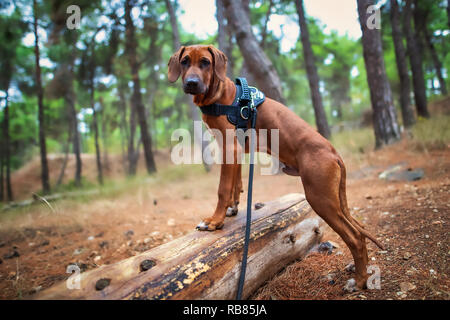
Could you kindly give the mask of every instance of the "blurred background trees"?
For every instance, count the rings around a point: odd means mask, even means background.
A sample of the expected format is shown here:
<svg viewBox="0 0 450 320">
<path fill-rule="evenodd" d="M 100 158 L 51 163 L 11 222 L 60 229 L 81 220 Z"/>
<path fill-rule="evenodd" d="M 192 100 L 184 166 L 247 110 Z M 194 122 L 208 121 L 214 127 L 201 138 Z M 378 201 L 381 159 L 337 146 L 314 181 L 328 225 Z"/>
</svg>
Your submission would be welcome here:
<svg viewBox="0 0 450 320">
<path fill-rule="evenodd" d="M 199 43 L 215 45 L 228 55 L 228 77 L 245 76 L 270 97 L 281 101 L 328 138 L 338 131 L 358 126 L 368 113 L 376 138 L 376 147 L 398 140 L 403 129 L 413 127 L 417 117 L 429 117 L 428 100 L 448 94 L 446 83 L 450 65 L 448 1 L 391 0 L 386 1 L 357 0 L 361 22 L 368 18 L 366 7 L 375 3 L 381 10 L 381 30 L 368 30 L 362 22 L 363 38 L 357 39 L 326 29 L 326 23 L 311 16 L 301 0 L 240 1 L 216 0 L 217 33 L 200 38 L 178 22 L 182 9 L 177 0 L 119 0 L 115 1 L 89 0 L 66 1 L 18 0 L 0 2 L 0 119 L 2 134 L 0 138 L 0 200 L 13 201 L 11 173 L 36 156 L 40 156 L 42 192 L 46 193 L 62 184 L 69 157 L 74 157 L 76 162 L 72 183 L 75 187 L 84 185 L 82 154 L 94 154 L 96 161 L 98 183 L 103 183 L 114 155 L 118 155 L 126 175 L 136 175 L 141 152 L 148 173 L 156 173 L 155 152 L 171 148 L 171 132 L 177 128 L 185 128 L 193 132 L 192 120 L 200 120 L 200 113 L 178 85 L 169 85 L 166 76 L 168 59 L 179 46 Z M 66 27 L 67 7 L 72 4 L 80 6 L 82 18 L 80 28 L 71 30 Z M 299 38 L 289 50 L 283 47 L 285 25 L 289 23 L 299 28 Z M 61 159 L 57 169 L 50 170 L 46 159 L 57 156 Z M 275 18 L 285 21 L 278 26 L 281 32 L 275 32 L 273 26 Z M 206 144 L 196 140 L 204 149 Z M 202 12 L 198 12 L 198 19 L 202 19 Z"/>
</svg>

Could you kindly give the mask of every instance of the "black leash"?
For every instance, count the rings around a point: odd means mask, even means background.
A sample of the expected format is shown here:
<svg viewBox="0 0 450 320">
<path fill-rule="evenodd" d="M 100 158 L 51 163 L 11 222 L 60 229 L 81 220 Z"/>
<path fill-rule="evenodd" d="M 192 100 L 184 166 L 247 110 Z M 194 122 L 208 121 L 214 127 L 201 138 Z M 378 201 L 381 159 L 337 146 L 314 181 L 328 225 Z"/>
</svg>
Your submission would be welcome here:
<svg viewBox="0 0 450 320">
<path fill-rule="evenodd" d="M 252 98 L 250 108 L 251 131 L 250 150 L 250 158 L 248 187 L 247 208 L 247 216 L 246 223 L 245 236 L 243 250 L 243 254 L 237 294 L 236 299 L 241 300 L 244 286 L 247 263 L 248 252 L 250 236 L 251 219 L 252 201 L 252 188 L 253 184 L 254 162 L 254 156 L 256 137 L 255 131 L 256 123 L 257 112 L 256 108 L 253 103 L 253 96 Z"/>
<path fill-rule="evenodd" d="M 250 156 L 249 178 L 248 185 L 247 212 L 245 235 L 241 268 L 236 299 L 241 301 L 245 280 L 250 234 L 251 220 L 252 198 L 252 193 L 254 166 L 254 157 L 256 138 L 255 132 L 257 112 L 257 107 L 263 103 L 265 99 L 265 95 L 255 87 L 249 87 L 245 78 L 236 78 L 236 95 L 232 105 L 224 105 L 216 103 L 201 107 L 202 113 L 214 116 L 226 115 L 229 122 L 235 125 L 236 129 L 247 130 L 249 121 L 251 125 Z M 245 140 L 244 147 L 245 149 Z"/>
</svg>

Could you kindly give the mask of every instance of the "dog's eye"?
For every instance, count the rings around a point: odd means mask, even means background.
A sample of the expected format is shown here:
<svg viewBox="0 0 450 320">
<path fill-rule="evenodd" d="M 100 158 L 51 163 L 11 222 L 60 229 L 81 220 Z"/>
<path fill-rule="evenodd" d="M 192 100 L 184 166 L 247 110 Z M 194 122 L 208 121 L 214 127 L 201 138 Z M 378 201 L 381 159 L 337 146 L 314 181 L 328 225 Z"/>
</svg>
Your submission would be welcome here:
<svg viewBox="0 0 450 320">
<path fill-rule="evenodd" d="M 200 63 L 201 67 L 208 67 L 210 65 L 210 61 L 206 59 L 202 59 Z"/>
<path fill-rule="evenodd" d="M 181 61 L 181 65 L 185 66 L 188 65 L 189 61 L 189 60 L 187 57 L 185 58 Z"/>
</svg>

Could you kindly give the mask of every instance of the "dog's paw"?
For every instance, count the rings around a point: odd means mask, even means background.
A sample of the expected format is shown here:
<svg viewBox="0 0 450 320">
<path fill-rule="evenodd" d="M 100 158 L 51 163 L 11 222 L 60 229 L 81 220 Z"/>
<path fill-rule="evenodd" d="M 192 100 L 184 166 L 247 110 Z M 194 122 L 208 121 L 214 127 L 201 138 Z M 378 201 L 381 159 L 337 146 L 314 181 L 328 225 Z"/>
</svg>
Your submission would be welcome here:
<svg viewBox="0 0 450 320">
<path fill-rule="evenodd" d="M 346 272 L 351 273 L 355 273 L 355 267 L 354 263 L 350 263 L 344 268 Z"/>
<path fill-rule="evenodd" d="M 355 279 L 351 278 L 352 279 L 349 279 L 343 289 L 345 292 L 350 293 L 360 290 L 359 289 L 357 286 Z"/>
<path fill-rule="evenodd" d="M 199 231 L 213 231 L 217 230 L 222 229 L 224 224 L 223 222 L 221 223 L 216 224 L 211 222 L 212 223 L 207 223 L 203 221 L 197 225 L 196 229 Z"/>
<path fill-rule="evenodd" d="M 206 231 L 208 229 L 208 225 L 203 221 L 197 225 L 196 228 L 197 230 L 202 231 Z"/>
<path fill-rule="evenodd" d="M 236 207 L 230 207 L 227 209 L 226 216 L 229 217 L 236 216 L 238 213 L 238 208 Z"/>
</svg>

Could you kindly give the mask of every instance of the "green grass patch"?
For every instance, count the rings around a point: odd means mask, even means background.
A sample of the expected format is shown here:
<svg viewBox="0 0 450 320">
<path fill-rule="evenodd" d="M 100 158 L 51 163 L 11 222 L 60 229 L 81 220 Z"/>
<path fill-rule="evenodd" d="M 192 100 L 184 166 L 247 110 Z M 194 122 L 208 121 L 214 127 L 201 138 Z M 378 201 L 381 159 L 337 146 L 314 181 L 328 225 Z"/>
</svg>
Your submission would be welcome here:
<svg viewBox="0 0 450 320">
<path fill-rule="evenodd" d="M 88 180 L 84 177 L 82 177 L 81 180 L 81 186 L 77 186 L 74 179 L 65 184 L 62 184 L 56 187 L 56 185 L 52 191 L 54 193 L 59 193 L 72 192 L 92 189 L 96 187 L 96 185 L 92 182 Z"/>
<path fill-rule="evenodd" d="M 416 125 L 412 128 L 411 132 L 412 136 L 412 141 L 415 147 L 419 150 L 423 151 L 437 149 L 446 149 L 450 143 L 450 115 L 440 115 L 428 119 L 420 118 L 417 121 Z"/>
<path fill-rule="evenodd" d="M 163 170 L 156 175 L 157 180 L 160 182 L 164 182 L 183 181 L 192 176 L 197 175 L 206 174 L 204 167 L 201 163 L 196 165 L 179 165 L 171 166 Z"/>
<path fill-rule="evenodd" d="M 343 155 L 356 154 L 363 154 L 368 151 L 373 150 L 375 145 L 375 140 L 374 133 L 372 128 L 362 128 L 360 129 L 356 129 L 345 131 L 339 132 L 332 135 L 331 141 L 333 145 L 339 153 Z"/>
</svg>

